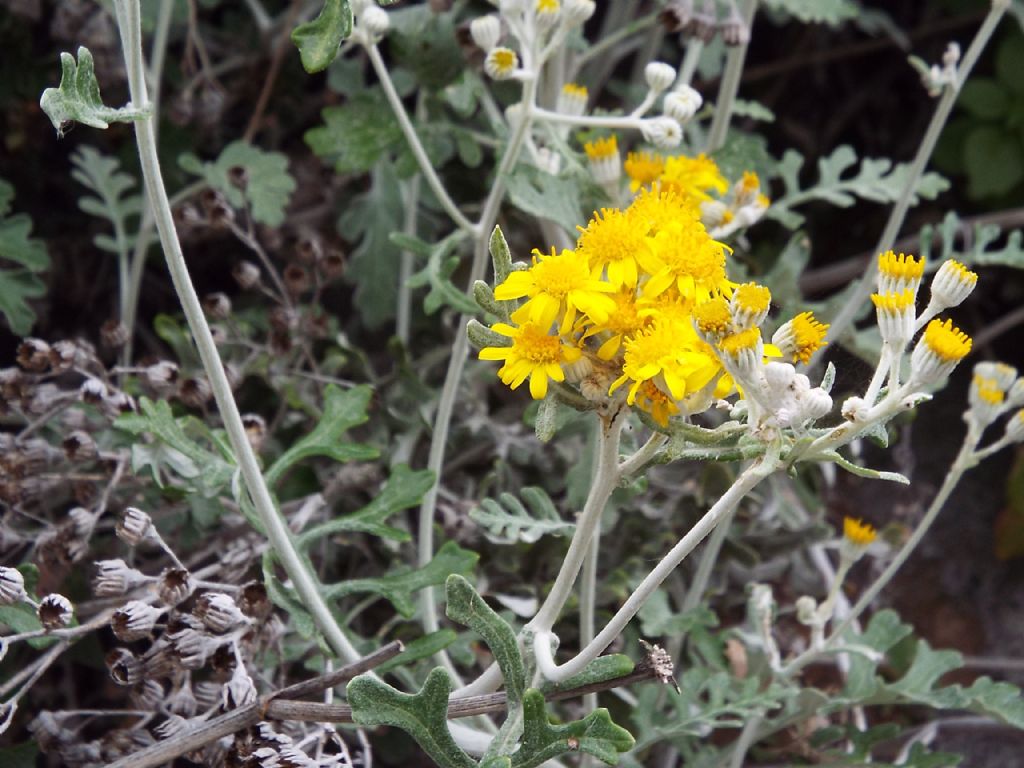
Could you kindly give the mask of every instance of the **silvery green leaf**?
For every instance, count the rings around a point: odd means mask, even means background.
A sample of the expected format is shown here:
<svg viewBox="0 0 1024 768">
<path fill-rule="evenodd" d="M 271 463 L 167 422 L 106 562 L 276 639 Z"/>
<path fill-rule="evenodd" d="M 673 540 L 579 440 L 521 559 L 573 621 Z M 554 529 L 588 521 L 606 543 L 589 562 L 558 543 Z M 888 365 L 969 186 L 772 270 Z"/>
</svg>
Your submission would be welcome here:
<svg viewBox="0 0 1024 768">
<path fill-rule="evenodd" d="M 764 122 L 774 122 L 775 118 L 775 114 L 769 108 L 757 101 L 740 99 L 735 99 L 733 105 L 733 111 L 734 115 Z"/>
<path fill-rule="evenodd" d="M 151 110 L 126 107 L 117 109 L 104 106 L 102 101 L 99 85 L 95 76 L 93 56 L 86 47 L 79 47 L 77 53 L 78 59 L 66 52 L 61 53 L 62 78 L 58 87 L 45 89 L 40 100 L 40 106 L 49 118 L 60 136 L 64 135 L 62 127 L 71 122 L 75 122 L 105 130 L 111 122 L 128 122 L 142 119 L 149 116 Z"/>
<path fill-rule="evenodd" d="M 829 461 L 833 462 L 843 469 L 855 475 L 866 478 L 884 480 L 909 485 L 910 481 L 907 477 L 899 473 L 886 471 L 880 471 L 860 466 L 851 462 L 836 452 L 831 451 L 822 454 L 822 457 Z"/>
<path fill-rule="evenodd" d="M 583 719 L 562 725 L 552 725 L 549 721 L 543 696 L 539 690 L 529 689 L 523 697 L 524 727 L 521 747 L 512 757 L 512 768 L 533 768 L 569 752 L 579 752 L 591 755 L 609 765 L 616 765 L 619 760 L 619 754 L 631 750 L 636 742 L 630 733 L 613 722 L 607 710 L 603 708 L 593 711 Z"/>
<path fill-rule="evenodd" d="M 46 287 L 38 275 L 49 267 L 50 260 L 44 242 L 31 236 L 33 221 L 25 214 L 8 215 L 15 190 L 10 184 L 0 178 L 0 312 L 16 335 L 28 335 L 37 317 L 27 301 L 45 295 Z M 13 262 L 13 267 L 8 266 L 7 262 Z"/>
<path fill-rule="evenodd" d="M 575 529 L 575 524 L 563 520 L 548 495 L 540 488 L 528 486 L 521 489 L 520 494 L 530 506 L 530 512 L 512 493 L 502 493 L 497 500 L 486 499 L 469 513 L 470 517 L 482 527 L 487 538 L 496 543 L 509 544 L 518 541 L 533 543 L 545 535 L 570 536 Z"/>
<path fill-rule="evenodd" d="M 377 674 L 382 676 L 390 671 L 430 657 L 451 645 L 457 638 L 455 630 L 445 628 L 428 634 L 411 641 L 404 643 L 404 650 L 400 653 L 374 669 Z"/>
<path fill-rule="evenodd" d="M 480 349 L 487 347 L 496 347 L 511 346 L 511 339 L 496 332 L 485 326 L 474 318 L 467 323 L 467 333 L 471 343 L 475 348 Z"/>
<path fill-rule="evenodd" d="M 830 393 L 835 381 L 836 373 L 836 369 L 833 363 L 829 361 L 821 382 L 820 387 L 825 393 Z"/>
<path fill-rule="evenodd" d="M 419 504 L 423 496 L 434 484 L 434 473 L 429 470 L 411 470 L 408 466 L 399 464 L 393 467 L 390 476 L 382 489 L 369 503 L 357 511 L 340 517 L 335 517 L 302 533 L 297 542 L 300 547 L 307 547 L 316 541 L 339 532 L 363 532 L 395 541 L 408 541 L 411 537 L 407 531 L 384 524 L 388 518 L 403 510 Z"/>
<path fill-rule="evenodd" d="M 537 437 L 540 442 L 545 443 L 549 442 L 554 435 L 557 427 L 557 419 L 559 403 L 557 398 L 552 392 L 540 402 L 535 421 L 535 432 Z"/>
<path fill-rule="evenodd" d="M 123 171 L 117 158 L 104 155 L 91 146 L 83 145 L 70 156 L 74 167 L 71 173 L 72 177 L 95 194 L 95 196 L 85 195 L 79 199 L 79 207 L 91 215 L 107 219 L 114 231 L 114 239 L 102 234 L 95 237 L 93 242 L 100 248 L 116 254 L 126 254 L 134 245 L 135 235 L 129 235 L 127 222 L 129 218 L 140 214 L 143 204 L 141 195 L 134 190 L 138 181 L 131 175 Z"/>
<path fill-rule="evenodd" d="M 451 275 L 461 262 L 460 258 L 452 253 L 464 239 L 464 234 L 460 229 L 429 248 L 427 263 L 423 269 L 409 278 L 408 283 L 409 287 L 423 287 L 430 286 L 430 290 L 424 300 L 424 309 L 428 315 L 432 314 L 443 306 L 448 306 L 463 314 L 476 314 L 478 310 L 477 303 L 451 282 Z M 412 238 L 401 233 L 392 233 L 391 240 L 397 245 L 408 248 Z"/>
<path fill-rule="evenodd" d="M 291 33 L 291 39 L 298 49 L 304 69 L 310 73 L 320 72 L 328 67 L 338 54 L 339 46 L 351 34 L 353 22 L 352 11 L 348 0 L 326 0 L 319 14 L 314 20 L 297 25 Z"/>
<path fill-rule="evenodd" d="M 273 487 L 290 467 L 299 461 L 312 456 L 326 456 L 340 462 L 375 458 L 380 454 L 376 448 L 347 441 L 342 437 L 347 430 L 367 420 L 367 410 L 372 391 L 369 386 L 363 385 L 344 390 L 332 384 L 325 387 L 323 412 L 313 430 L 295 443 L 276 460 L 265 473 L 267 484 Z"/>
<path fill-rule="evenodd" d="M 852 0 L 764 0 L 767 7 L 784 11 L 805 23 L 823 23 L 835 27 L 845 21 L 855 18 L 861 12 L 858 4 Z"/>
<path fill-rule="evenodd" d="M 422 688 L 415 694 L 402 693 L 391 686 L 368 674 L 356 677 L 347 684 L 347 696 L 352 709 L 354 723 L 366 727 L 386 725 L 398 728 L 408 733 L 440 768 L 477 768 L 477 763 L 458 747 L 449 730 L 447 720 L 448 703 L 452 688 L 448 674 L 444 669 L 434 668 L 428 676 Z"/>
<path fill-rule="evenodd" d="M 410 618 L 416 613 L 412 595 L 419 590 L 444 583 L 446 578 L 453 573 L 467 573 L 473 568 L 479 558 L 477 553 L 461 548 L 453 541 L 448 541 L 440 548 L 431 561 L 421 568 L 411 570 L 403 566 L 379 578 L 356 578 L 325 586 L 322 591 L 327 599 L 335 600 L 353 594 L 378 594 L 391 602 L 403 617 Z"/>
<path fill-rule="evenodd" d="M 502 284 L 513 270 L 513 261 L 508 244 L 500 227 L 496 225 L 489 238 L 489 251 L 492 259 L 496 286 Z"/>
</svg>

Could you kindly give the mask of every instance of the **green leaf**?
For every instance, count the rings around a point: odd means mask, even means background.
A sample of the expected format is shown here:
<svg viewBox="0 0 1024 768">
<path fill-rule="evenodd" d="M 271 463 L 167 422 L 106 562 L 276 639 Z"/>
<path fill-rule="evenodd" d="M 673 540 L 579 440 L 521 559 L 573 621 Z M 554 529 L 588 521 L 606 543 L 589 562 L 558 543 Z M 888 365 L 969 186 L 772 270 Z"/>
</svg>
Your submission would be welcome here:
<svg viewBox="0 0 1024 768">
<path fill-rule="evenodd" d="M 460 547 L 455 542 L 449 541 L 444 544 L 428 564 L 416 570 L 401 568 L 382 577 L 354 579 L 325 586 L 324 593 L 328 599 L 339 599 L 354 594 L 365 593 L 378 594 L 391 602 L 403 617 L 410 618 L 416 613 L 412 594 L 422 589 L 444 583 L 445 579 L 452 573 L 467 573 L 474 567 L 480 555 Z"/>
<path fill-rule="evenodd" d="M 789 228 L 799 227 L 804 217 L 792 210 L 796 206 L 814 200 L 821 200 L 839 207 L 850 207 L 860 198 L 880 203 L 892 203 L 898 199 L 906 183 L 909 164 L 893 165 L 889 159 L 864 158 L 853 177 L 845 174 L 858 163 L 856 152 L 849 145 L 841 145 L 827 157 L 818 160 L 819 179 L 815 185 L 806 189 L 800 189 L 799 175 L 803 162 L 802 156 L 794 150 L 787 150 L 777 168 L 786 192 L 772 203 L 766 215 L 779 221 Z M 937 173 L 927 172 L 918 179 L 910 202 L 916 205 L 920 198 L 932 199 L 949 188 L 949 182 Z"/>
<path fill-rule="evenodd" d="M 284 221 L 286 208 L 292 194 L 296 188 L 296 182 L 288 172 L 288 157 L 280 152 L 268 152 L 243 141 L 235 141 L 228 145 L 213 163 L 203 163 L 194 155 L 187 153 L 179 157 L 179 165 L 188 172 L 203 177 L 206 183 L 223 194 L 230 205 L 238 209 L 249 207 L 253 220 L 271 227 L 279 227 Z M 242 189 L 230 180 L 230 171 L 236 168 L 244 168 L 246 181 Z"/>
<path fill-rule="evenodd" d="M 586 718 L 563 725 L 550 725 L 543 696 L 537 689 L 529 689 L 524 695 L 523 701 L 524 719 L 524 730 L 521 747 L 512 757 L 512 768 L 532 768 L 568 752 L 581 752 L 589 754 L 610 765 L 617 765 L 620 754 L 633 748 L 635 741 L 630 733 L 613 722 L 607 710 L 602 707 L 590 713 Z"/>
<path fill-rule="evenodd" d="M 512 204 L 529 215 L 553 221 L 558 224 L 568 233 L 575 235 L 577 226 L 585 221 L 580 203 L 582 197 L 581 184 L 574 178 L 567 176 L 554 176 L 531 166 L 521 165 L 509 175 L 507 184 L 509 196 Z"/>
<path fill-rule="evenodd" d="M 970 700 L 967 706 L 970 710 L 982 713 L 1018 729 L 1024 730 L 1024 695 L 1019 687 L 1005 682 L 995 682 L 986 676 L 976 680 L 964 693 Z"/>
<path fill-rule="evenodd" d="M 5 625 L 16 634 L 41 630 L 42 626 L 34 609 L 26 603 L 18 603 L 11 605 L 0 606 L 0 625 Z M 42 636 L 24 641 L 36 649 L 44 648 L 57 642 L 56 638 Z"/>
<path fill-rule="evenodd" d="M 78 61 L 68 52 L 61 53 L 62 77 L 58 88 L 47 88 L 41 96 L 40 105 L 51 121 L 59 136 L 63 136 L 63 126 L 71 122 L 77 122 L 95 128 L 106 129 L 111 122 L 127 122 L 147 118 L 152 110 L 142 110 L 125 107 L 117 109 L 104 106 L 95 74 L 92 54 L 86 47 L 78 47 Z"/>
<path fill-rule="evenodd" d="M 1009 93 L 1001 84 L 989 78 L 972 78 L 962 88 L 959 95 L 959 104 L 968 112 L 977 118 L 989 120 L 997 119 L 1004 115 L 1009 104 Z"/>
<path fill-rule="evenodd" d="M 432 656 L 451 645 L 457 638 L 455 631 L 445 628 L 428 634 L 405 644 L 402 652 L 373 670 L 379 675 L 383 675 L 395 669 Z"/>
<path fill-rule="evenodd" d="M 497 500 L 486 499 L 469 513 L 471 519 L 483 527 L 485 536 L 494 543 L 509 544 L 519 541 L 532 544 L 545 535 L 571 536 L 576 527 L 574 523 L 563 520 L 546 492 L 538 487 L 527 486 L 521 489 L 520 494 L 530 507 L 529 511 L 517 497 L 510 493 L 502 493 Z"/>
<path fill-rule="evenodd" d="M 408 285 L 414 288 L 429 286 L 430 290 L 424 300 L 424 311 L 430 316 L 443 306 L 448 306 L 463 314 L 476 314 L 478 310 L 477 303 L 451 282 L 450 276 L 462 261 L 457 255 L 448 256 L 465 237 L 463 231 L 456 231 L 429 249 L 428 263 L 422 270 L 409 278 Z M 413 238 L 400 233 L 392 233 L 391 239 L 396 245 L 412 250 L 409 243 Z"/>
<path fill-rule="evenodd" d="M 357 247 L 351 252 L 345 279 L 355 286 L 355 304 L 365 325 L 371 329 L 376 329 L 395 316 L 399 277 L 400 249 L 391 242 L 389 234 L 402 228 L 403 204 L 398 181 L 390 163 L 382 162 L 373 169 L 371 186 L 367 192 L 353 199 L 339 221 L 339 231 L 344 232 L 346 239 L 360 239 Z"/>
<path fill-rule="evenodd" d="M 326 0 L 319 15 L 311 21 L 296 26 L 291 35 L 291 39 L 298 49 L 303 67 L 309 74 L 325 70 L 337 56 L 341 44 L 352 32 L 353 18 L 349 0 Z"/>
<path fill-rule="evenodd" d="M 489 241 L 489 252 L 492 258 L 495 281 L 495 285 L 501 285 L 513 270 L 513 261 L 508 244 L 500 227 L 496 225 L 491 234 Z"/>
<path fill-rule="evenodd" d="M 218 445 L 209 430 L 199 421 L 190 417 L 176 419 L 167 400 L 152 401 L 142 396 L 139 400 L 139 412 L 123 414 L 113 423 L 116 428 L 136 436 L 150 434 L 171 451 L 160 451 L 159 446 L 153 447 L 140 444 L 133 447 L 133 470 L 137 471 L 143 467 L 154 462 L 165 465 L 208 497 L 212 496 L 229 483 L 236 469 L 234 463 L 229 463 L 225 457 L 202 446 L 186 432 L 186 428 L 201 435 L 214 446 Z"/>
<path fill-rule="evenodd" d="M 396 513 L 420 503 L 423 496 L 434 484 L 434 473 L 429 470 L 414 471 L 405 465 L 396 465 L 383 489 L 370 503 L 352 514 L 330 520 L 306 531 L 298 539 L 299 546 L 308 547 L 315 541 L 338 532 L 363 532 L 396 541 L 408 541 L 412 536 L 406 531 L 385 525 L 384 521 Z"/>
<path fill-rule="evenodd" d="M 455 36 L 452 13 L 437 13 L 425 5 L 416 7 L 409 7 L 389 13 L 390 27 L 388 38 L 388 50 L 396 63 L 411 72 L 418 84 L 432 90 L 438 90 L 455 81 L 464 70 L 465 63 Z"/>
<path fill-rule="evenodd" d="M 526 685 L 526 675 L 515 631 L 479 596 L 471 584 L 461 576 L 453 574 L 446 579 L 446 615 L 453 620 L 468 627 L 480 635 L 490 650 L 502 672 L 507 699 L 509 712 L 520 706 Z"/>
<path fill-rule="evenodd" d="M 37 274 L 48 268 L 50 263 L 45 244 L 40 240 L 31 237 L 32 220 L 25 214 L 8 215 L 14 195 L 14 187 L 0 178 L 0 312 L 5 318 L 13 333 L 20 336 L 28 334 L 37 317 L 28 303 L 29 299 L 37 298 L 45 294 L 46 287 Z M 9 268 L 5 262 L 13 262 L 16 268 Z"/>
<path fill-rule="evenodd" d="M 746 117 L 755 120 L 765 122 L 774 122 L 775 116 L 772 110 L 759 102 L 750 100 L 735 99 L 733 105 L 733 112 L 736 117 Z"/>
<path fill-rule="evenodd" d="M 634 661 L 624 654 L 609 654 L 595 659 L 586 666 L 584 670 L 558 683 L 545 682 L 540 689 L 545 695 L 557 692 L 601 683 L 630 674 L 635 669 Z"/>
<path fill-rule="evenodd" d="M 979 125 L 968 134 L 963 147 L 965 167 L 968 177 L 968 195 L 974 199 L 997 196 L 1007 193 L 1024 180 L 1024 150 L 1018 137 L 1002 128 L 989 125 Z"/>
<path fill-rule="evenodd" d="M 848 472 L 857 476 L 872 479 L 876 479 L 894 482 L 906 485 L 910 484 L 909 479 L 904 475 L 895 472 L 875 470 L 855 464 L 839 454 L 839 453 L 832 451 L 822 453 L 822 457 L 833 462 L 840 467 Z M 867 432 L 864 436 L 868 436 Z"/>
<path fill-rule="evenodd" d="M 415 694 L 402 693 L 391 686 L 369 675 L 359 675 L 347 684 L 347 694 L 355 723 L 364 727 L 389 726 L 396 727 L 408 733 L 440 768 L 476 768 L 477 763 L 458 747 L 448 728 L 447 719 L 448 700 L 451 693 L 451 682 L 446 671 L 435 667 L 428 676 L 422 688 Z"/>
<path fill-rule="evenodd" d="M 765 0 L 765 5 L 770 8 L 785 11 L 799 20 L 806 23 L 823 23 L 833 26 L 837 26 L 843 22 L 856 17 L 860 12 L 859 5 L 851 0 Z"/>
<path fill-rule="evenodd" d="M 135 237 L 128 234 L 128 219 L 141 213 L 143 203 L 141 195 L 132 191 L 138 182 L 135 178 L 121 169 L 120 161 L 116 158 L 103 155 L 93 147 L 83 145 L 70 157 L 74 168 L 71 173 L 72 177 L 96 195 L 85 195 L 79 199 L 79 207 L 90 215 L 106 219 L 113 226 L 114 239 L 101 235 L 95 236 L 94 243 L 103 250 L 126 256 L 134 244 Z"/>
<path fill-rule="evenodd" d="M 297 442 L 277 459 L 265 473 L 266 481 L 272 488 L 290 467 L 299 461 L 312 456 L 326 456 L 340 462 L 372 459 L 379 455 L 377 449 L 365 445 L 346 442 L 343 438 L 344 433 L 353 426 L 364 423 L 367 419 L 367 410 L 372 392 L 371 386 L 363 385 L 346 390 L 330 384 L 324 392 L 323 413 L 313 431 Z"/>
<path fill-rule="evenodd" d="M 886 686 L 886 690 L 897 694 L 905 700 L 942 708 L 959 708 L 965 704 L 961 686 L 950 686 L 942 688 L 935 688 L 940 678 L 948 672 L 960 668 L 963 662 L 962 655 L 956 651 L 944 650 L 936 651 L 924 640 L 918 640 L 913 661 L 906 673 L 901 679 Z"/>
<path fill-rule="evenodd" d="M 284 586 L 274 573 L 274 556 L 272 551 L 267 551 L 262 558 L 262 566 L 264 582 L 268 596 L 275 605 L 287 612 L 291 624 L 302 638 L 309 640 L 317 636 L 316 624 L 303 603 L 292 591 Z"/>
<path fill-rule="evenodd" d="M 321 114 L 325 125 L 312 128 L 305 133 L 304 140 L 315 154 L 332 163 L 338 173 L 364 172 L 372 169 L 384 153 L 398 144 L 404 142 L 404 137 L 384 97 L 375 91 L 361 93 L 350 100 L 344 105 L 325 108 Z"/>
</svg>

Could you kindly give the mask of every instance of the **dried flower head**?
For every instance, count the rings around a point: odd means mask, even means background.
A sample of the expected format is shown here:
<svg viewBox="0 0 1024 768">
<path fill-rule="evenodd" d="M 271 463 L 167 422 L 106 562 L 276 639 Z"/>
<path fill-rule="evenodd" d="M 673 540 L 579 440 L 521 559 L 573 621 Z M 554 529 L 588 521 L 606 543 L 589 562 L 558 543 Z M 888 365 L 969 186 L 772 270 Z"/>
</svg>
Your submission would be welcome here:
<svg viewBox="0 0 1024 768">
<path fill-rule="evenodd" d="M 261 272 L 259 266 L 250 261 L 241 261 L 235 265 L 232 271 L 233 277 L 241 289 L 248 290 L 257 286 L 261 280 Z"/>
<path fill-rule="evenodd" d="M 164 611 L 139 600 L 131 600 L 112 614 L 110 625 L 115 637 L 124 642 L 130 642 L 151 636 L 157 620 Z"/>
<path fill-rule="evenodd" d="M 211 631 L 221 634 L 225 633 L 248 621 L 231 596 L 225 593 L 217 592 L 205 592 L 197 598 L 194 613 Z"/>
<path fill-rule="evenodd" d="M 25 371 L 40 373 L 47 371 L 50 366 L 50 347 L 45 341 L 35 338 L 25 338 L 18 347 L 16 355 L 17 362 Z"/>
<path fill-rule="evenodd" d="M 62 447 L 67 458 L 72 462 L 84 462 L 94 460 L 98 455 L 98 449 L 95 441 L 89 433 L 83 430 L 74 430 L 62 442 Z"/>
<path fill-rule="evenodd" d="M 193 408 L 201 408 L 212 398 L 212 389 L 208 381 L 205 377 L 197 376 L 183 379 L 179 385 L 178 390 L 178 395 L 182 402 L 186 405 Z"/>
<path fill-rule="evenodd" d="M 224 292 L 216 292 L 205 295 L 203 299 L 203 309 L 210 318 L 216 320 L 225 320 L 231 316 L 232 306 L 230 298 Z"/>
<path fill-rule="evenodd" d="M 157 587 L 158 594 L 162 602 L 169 606 L 175 606 L 187 599 L 195 589 L 195 584 L 189 572 L 182 568 L 172 567 L 164 570 L 159 579 Z"/>
<path fill-rule="evenodd" d="M 100 330 L 100 335 L 101 343 L 106 347 L 110 349 L 120 349 L 130 340 L 130 331 L 125 324 L 116 318 L 112 318 L 103 323 Z"/>
<path fill-rule="evenodd" d="M 27 595 L 24 584 L 24 579 L 21 572 L 14 568 L 0 566 L 0 605 L 12 605 L 20 602 L 25 599 Z"/>
<path fill-rule="evenodd" d="M 136 546 L 149 536 L 153 530 L 151 518 L 147 513 L 135 507 L 127 507 L 115 528 L 116 536 L 132 547 Z"/>
<path fill-rule="evenodd" d="M 96 561 L 96 573 L 93 580 L 93 590 L 97 597 L 110 597 L 121 596 L 147 581 L 147 577 L 139 571 L 130 567 L 122 559 Z"/>
<path fill-rule="evenodd" d="M 41 624 L 46 631 L 51 631 L 69 626 L 73 616 L 73 604 L 63 595 L 53 593 L 42 598 L 37 609 L 37 615 Z"/>
</svg>

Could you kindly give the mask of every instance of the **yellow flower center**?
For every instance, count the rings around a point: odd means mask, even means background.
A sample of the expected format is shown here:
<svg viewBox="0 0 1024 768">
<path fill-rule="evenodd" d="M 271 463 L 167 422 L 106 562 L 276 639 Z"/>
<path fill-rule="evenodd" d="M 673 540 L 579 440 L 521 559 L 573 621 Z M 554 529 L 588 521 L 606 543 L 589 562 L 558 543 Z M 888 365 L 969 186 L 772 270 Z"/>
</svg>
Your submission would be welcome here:
<svg viewBox="0 0 1024 768">
<path fill-rule="evenodd" d="M 755 172 L 749 171 L 744 172 L 740 182 L 741 191 L 748 195 L 753 193 L 760 188 L 760 183 L 758 175 Z"/>
<path fill-rule="evenodd" d="M 502 47 L 492 49 L 489 55 L 494 68 L 501 73 L 507 73 L 511 71 L 515 68 L 517 61 L 516 53 L 510 49 Z"/>
<path fill-rule="evenodd" d="M 664 187 L 686 197 L 691 197 L 701 201 L 711 198 L 707 191 L 712 190 L 721 195 L 728 190 L 728 183 L 713 160 L 702 154 L 695 158 L 677 156 L 668 158 L 661 182 Z"/>
<path fill-rule="evenodd" d="M 849 517 L 844 517 L 843 525 L 844 537 L 853 544 L 864 548 L 874 542 L 877 536 L 877 531 L 873 526 L 860 520 Z"/>
<path fill-rule="evenodd" d="M 915 259 L 914 256 L 901 253 L 897 255 L 894 251 L 890 250 L 879 255 L 878 268 L 882 274 L 893 279 L 917 280 L 923 276 L 926 261 L 923 257 Z"/>
<path fill-rule="evenodd" d="M 561 340 L 556 336 L 551 336 L 535 324 L 527 323 L 520 328 L 520 332 L 515 340 L 514 344 L 516 351 L 532 363 L 543 364 L 558 363 L 561 359 Z"/>
<path fill-rule="evenodd" d="M 564 299 L 570 291 L 585 287 L 590 278 L 589 272 L 585 259 L 581 258 L 573 251 L 566 250 L 558 255 L 553 255 L 537 261 L 531 270 L 534 280 L 534 285 L 541 291 L 559 300 Z"/>
<path fill-rule="evenodd" d="M 707 335 L 718 336 L 726 334 L 729 330 L 731 325 L 731 315 L 727 301 L 719 296 L 697 305 L 693 311 L 693 318 L 701 332 Z"/>
<path fill-rule="evenodd" d="M 559 12 L 560 5 L 559 0 L 537 0 L 536 7 L 536 12 L 539 14 L 551 14 Z"/>
<path fill-rule="evenodd" d="M 639 315 L 635 300 L 635 293 L 631 290 L 611 295 L 616 305 L 615 311 L 609 313 L 608 319 L 602 329 L 617 334 L 626 334 L 634 332 L 642 326 L 644 322 Z"/>
<path fill-rule="evenodd" d="M 702 225 L 696 221 L 681 222 L 676 220 L 654 238 L 654 246 L 656 254 L 669 270 L 676 275 L 691 276 L 695 282 L 715 286 L 726 279 L 725 270 L 725 253 L 721 244 L 711 239 Z"/>
<path fill-rule="evenodd" d="M 977 375 L 973 378 L 973 383 L 979 398 L 986 403 L 992 405 L 998 405 L 1002 404 L 1005 398 L 1005 394 L 996 380 Z"/>
<path fill-rule="evenodd" d="M 596 215 L 591 219 L 586 228 L 579 228 L 581 234 L 577 244 L 577 250 L 586 254 L 587 258 L 595 265 L 604 264 L 626 259 L 633 259 L 638 251 L 644 247 L 644 235 L 638 230 L 620 209 L 602 209 L 600 217 Z"/>
<path fill-rule="evenodd" d="M 588 90 L 585 86 L 570 82 L 563 86 L 562 90 L 565 95 L 580 99 L 586 100 L 588 97 Z"/>
<path fill-rule="evenodd" d="M 659 155 L 644 152 L 636 153 L 630 152 L 623 166 L 625 171 L 637 188 L 651 184 L 660 177 L 665 167 L 665 159 Z"/>
<path fill-rule="evenodd" d="M 734 305 L 738 310 L 752 314 L 766 313 L 770 305 L 771 295 L 768 288 L 754 283 L 745 283 L 735 289 L 732 298 Z"/>
<path fill-rule="evenodd" d="M 909 289 L 899 292 L 890 292 L 882 294 L 872 294 L 871 299 L 878 311 L 883 314 L 896 315 L 901 313 L 914 306 L 915 300 L 914 292 Z"/>
<path fill-rule="evenodd" d="M 584 150 L 588 158 L 592 161 L 606 160 L 618 156 L 617 140 L 615 135 L 584 143 Z"/>
<path fill-rule="evenodd" d="M 936 319 L 931 321 L 925 330 L 923 340 L 927 347 L 943 362 L 957 362 L 962 359 L 971 351 L 972 341 L 970 337 L 954 326 L 950 320 L 943 322 Z"/>
<path fill-rule="evenodd" d="M 792 328 L 796 349 L 793 354 L 794 358 L 804 363 L 808 363 L 814 352 L 825 344 L 824 340 L 829 326 L 816 320 L 812 312 L 803 312 L 792 319 Z"/>
<path fill-rule="evenodd" d="M 758 343 L 761 337 L 759 328 L 753 327 L 743 331 L 726 337 L 719 342 L 719 349 L 724 353 L 731 356 L 735 356 L 744 351 L 756 349 Z"/>
<path fill-rule="evenodd" d="M 626 211 L 626 215 L 643 234 L 654 234 L 668 226 L 671 222 L 685 218 L 696 219 L 699 214 L 693 201 L 684 198 L 673 192 L 655 187 L 654 189 L 643 189 Z"/>
</svg>

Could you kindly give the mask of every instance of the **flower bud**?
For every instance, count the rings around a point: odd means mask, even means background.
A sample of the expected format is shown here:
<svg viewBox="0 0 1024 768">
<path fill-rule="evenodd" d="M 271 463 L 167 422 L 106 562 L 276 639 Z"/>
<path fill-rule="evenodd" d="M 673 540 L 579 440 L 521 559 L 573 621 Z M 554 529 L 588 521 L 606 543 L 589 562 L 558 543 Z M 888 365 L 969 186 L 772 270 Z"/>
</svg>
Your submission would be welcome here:
<svg viewBox="0 0 1024 768">
<path fill-rule="evenodd" d="M 668 149 L 678 146 L 682 138 L 682 132 L 680 124 L 673 118 L 665 116 L 650 118 L 641 121 L 641 133 L 645 141 L 649 142 L 659 149 Z"/>
<path fill-rule="evenodd" d="M 581 25 L 591 18 L 597 9 L 594 0 L 565 0 L 562 7 L 562 13 L 564 21 L 569 27 Z"/>
<path fill-rule="evenodd" d="M 584 86 L 573 83 L 566 83 L 560 91 L 556 104 L 556 109 L 559 113 L 572 116 L 582 116 L 586 111 L 588 100 L 588 89 Z"/>
<path fill-rule="evenodd" d="M 495 80 L 505 80 L 512 77 L 519 63 L 517 54 L 512 49 L 498 45 L 488 52 L 484 65 L 484 69 L 488 76 Z"/>
<path fill-rule="evenodd" d="M 502 36 L 501 22 L 498 16 L 492 14 L 473 19 L 470 23 L 470 34 L 474 43 L 485 52 L 489 52 L 497 46 Z"/>
<path fill-rule="evenodd" d="M 390 26 L 390 21 L 388 13 L 381 8 L 375 5 L 371 5 L 358 14 L 357 21 L 359 26 L 366 31 L 372 42 L 378 42 L 387 32 Z"/>
<path fill-rule="evenodd" d="M 663 101 L 663 110 L 666 115 L 683 124 L 691 120 L 701 107 L 703 102 L 701 95 L 692 87 L 684 84 L 665 95 Z"/>
<path fill-rule="evenodd" d="M 1024 408 L 1013 414 L 1007 422 L 1005 429 L 1006 438 L 1010 441 L 1015 443 L 1024 442 Z"/>
<path fill-rule="evenodd" d="M 931 283 L 931 295 L 930 306 L 937 311 L 957 306 L 963 302 L 973 291 L 977 283 L 977 274 L 969 270 L 962 264 L 954 260 L 947 260 L 940 266 Z"/>
<path fill-rule="evenodd" d="M 675 68 L 665 62 L 653 61 L 646 65 L 644 73 L 645 80 L 650 90 L 656 93 L 661 93 L 670 87 L 674 82 L 677 74 Z"/>
</svg>

